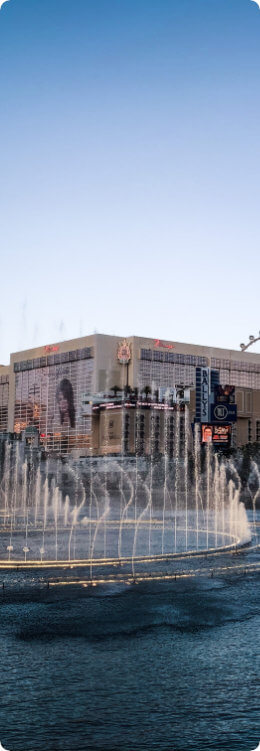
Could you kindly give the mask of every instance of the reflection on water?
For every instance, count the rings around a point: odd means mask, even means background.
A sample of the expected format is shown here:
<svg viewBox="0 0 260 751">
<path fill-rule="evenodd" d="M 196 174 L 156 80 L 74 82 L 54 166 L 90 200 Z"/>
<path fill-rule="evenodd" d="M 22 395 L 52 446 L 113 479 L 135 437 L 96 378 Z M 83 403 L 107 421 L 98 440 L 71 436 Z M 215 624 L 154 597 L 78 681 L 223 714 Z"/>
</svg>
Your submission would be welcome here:
<svg viewBox="0 0 260 751">
<path fill-rule="evenodd" d="M 205 568 L 203 576 L 167 582 L 148 582 L 135 584 L 117 583 L 85 587 L 79 584 L 52 587 L 36 572 L 6 572 L 5 588 L 1 590 L 1 669 L 0 735 L 3 745 L 15 751 L 77 750 L 82 751 L 151 751 L 183 751 L 190 748 L 195 751 L 248 750 L 257 747 L 259 731 L 259 633 L 260 597 L 257 548 L 241 550 L 233 559 L 233 568 L 223 574 L 228 555 L 219 556 L 212 579 L 210 573 L 212 561 Z M 254 574 L 243 573 L 248 565 L 255 566 Z"/>
</svg>

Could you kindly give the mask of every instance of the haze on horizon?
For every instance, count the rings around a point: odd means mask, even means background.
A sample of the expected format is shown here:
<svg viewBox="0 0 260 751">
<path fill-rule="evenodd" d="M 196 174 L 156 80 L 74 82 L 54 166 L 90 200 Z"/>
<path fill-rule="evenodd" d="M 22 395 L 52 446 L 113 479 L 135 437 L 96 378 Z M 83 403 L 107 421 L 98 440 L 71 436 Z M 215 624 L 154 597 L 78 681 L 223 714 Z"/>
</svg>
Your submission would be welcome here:
<svg viewBox="0 0 260 751">
<path fill-rule="evenodd" d="M 76 0 L 12 0 L 3 4 L 0 15 L 0 66 L 1 168 L 0 193 L 1 257 L 0 362 L 8 364 L 10 352 L 98 331 L 121 336 L 136 335 L 234 348 L 259 330 L 259 257 L 260 235 L 259 216 L 260 14 L 256 4 L 245 0 L 131 0 Z"/>
</svg>

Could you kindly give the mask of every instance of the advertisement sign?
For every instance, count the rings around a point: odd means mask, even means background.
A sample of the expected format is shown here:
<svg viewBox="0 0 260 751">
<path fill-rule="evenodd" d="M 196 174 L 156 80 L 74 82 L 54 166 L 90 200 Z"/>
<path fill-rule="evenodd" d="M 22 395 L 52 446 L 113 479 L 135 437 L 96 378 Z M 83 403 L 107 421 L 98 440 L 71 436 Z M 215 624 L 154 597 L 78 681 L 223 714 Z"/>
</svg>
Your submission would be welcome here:
<svg viewBox="0 0 260 751">
<path fill-rule="evenodd" d="M 201 368 L 201 387 L 200 408 L 201 422 L 208 421 L 209 417 L 209 405 L 210 383 L 210 368 Z"/>
<path fill-rule="evenodd" d="M 227 385 L 223 386 L 219 384 L 218 384 L 214 386 L 214 391 L 215 403 L 235 404 L 235 386 L 231 385 Z"/>
<path fill-rule="evenodd" d="M 90 409 L 86 409 L 85 394 L 92 392 L 93 359 L 87 359 L 50 365 L 16 373 L 15 380 L 15 400 L 14 431 L 18 433 L 30 426 L 35 426 L 43 438 L 47 440 L 51 436 L 57 439 L 62 439 L 64 445 L 64 438 L 70 438 L 73 445 L 77 444 L 77 436 L 81 437 L 84 445 L 84 435 L 89 435 L 91 426 Z"/>
<path fill-rule="evenodd" d="M 236 422 L 237 418 L 237 405 L 233 404 L 218 403 L 218 404 L 211 405 L 211 422 Z"/>
<path fill-rule="evenodd" d="M 207 443 L 228 445 L 230 444 L 231 436 L 231 425 L 215 425 L 205 424 L 201 426 L 201 439 L 202 443 Z"/>
<path fill-rule="evenodd" d="M 204 443 L 212 443 L 212 434 L 213 426 L 211 425 L 202 425 L 201 428 L 201 442 Z"/>
</svg>

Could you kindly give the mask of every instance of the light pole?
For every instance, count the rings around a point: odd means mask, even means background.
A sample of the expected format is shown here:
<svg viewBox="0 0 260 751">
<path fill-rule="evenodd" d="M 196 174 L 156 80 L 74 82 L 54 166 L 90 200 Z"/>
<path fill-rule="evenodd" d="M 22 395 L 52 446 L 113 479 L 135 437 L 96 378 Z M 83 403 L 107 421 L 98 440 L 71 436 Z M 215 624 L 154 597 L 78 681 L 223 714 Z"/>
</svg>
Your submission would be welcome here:
<svg viewBox="0 0 260 751">
<path fill-rule="evenodd" d="M 260 332 L 259 330 L 258 336 L 255 337 L 254 335 L 249 335 L 249 341 L 247 344 L 241 343 L 240 345 L 241 351 L 245 351 L 246 350 L 252 345 L 258 341 L 260 340 Z"/>
</svg>

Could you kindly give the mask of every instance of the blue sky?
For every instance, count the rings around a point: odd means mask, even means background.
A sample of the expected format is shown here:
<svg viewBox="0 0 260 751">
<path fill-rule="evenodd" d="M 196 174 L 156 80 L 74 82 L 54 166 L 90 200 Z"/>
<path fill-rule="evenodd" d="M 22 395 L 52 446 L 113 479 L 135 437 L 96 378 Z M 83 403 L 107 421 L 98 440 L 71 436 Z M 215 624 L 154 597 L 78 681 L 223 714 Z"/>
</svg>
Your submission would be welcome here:
<svg viewBox="0 0 260 751">
<path fill-rule="evenodd" d="M 7 363 L 11 351 L 95 332 L 128 335 L 134 334 L 235 348 L 260 328 L 259 304 L 260 270 L 260 145 L 260 10 L 251 0 L 21 0 L 9 0 L 0 10 L 0 245 L 1 249 L 0 362 Z"/>
</svg>

